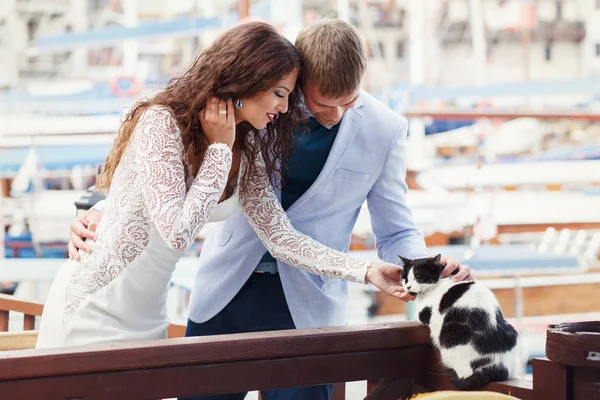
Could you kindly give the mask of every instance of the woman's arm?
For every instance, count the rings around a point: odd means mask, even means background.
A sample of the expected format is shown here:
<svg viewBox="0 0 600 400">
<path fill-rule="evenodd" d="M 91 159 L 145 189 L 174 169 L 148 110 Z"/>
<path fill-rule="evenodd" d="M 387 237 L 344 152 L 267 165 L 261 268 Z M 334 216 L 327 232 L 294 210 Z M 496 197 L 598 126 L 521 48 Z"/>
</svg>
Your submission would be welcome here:
<svg viewBox="0 0 600 400">
<path fill-rule="evenodd" d="M 201 229 L 209 218 L 225 187 L 229 170 L 231 166 L 232 154 L 230 148 L 225 144 L 218 143 L 210 145 L 206 151 L 203 162 L 190 188 L 186 194 L 185 173 L 183 161 L 184 148 L 179 127 L 172 115 L 166 110 L 149 109 L 144 112 L 136 126 L 132 139 L 133 153 L 138 166 L 140 183 L 140 194 L 145 208 L 161 237 L 170 248 L 179 251 L 185 251 L 193 242 Z"/>
<path fill-rule="evenodd" d="M 249 179 L 249 184 L 240 191 L 240 197 L 241 207 L 251 225 L 269 252 L 276 258 L 292 266 L 317 274 L 361 283 L 365 283 L 367 271 L 371 263 L 367 261 L 330 248 L 295 229 L 290 222 L 277 197 L 270 182 L 262 155 L 259 151 L 255 161 L 256 165 L 256 174 Z"/>
</svg>

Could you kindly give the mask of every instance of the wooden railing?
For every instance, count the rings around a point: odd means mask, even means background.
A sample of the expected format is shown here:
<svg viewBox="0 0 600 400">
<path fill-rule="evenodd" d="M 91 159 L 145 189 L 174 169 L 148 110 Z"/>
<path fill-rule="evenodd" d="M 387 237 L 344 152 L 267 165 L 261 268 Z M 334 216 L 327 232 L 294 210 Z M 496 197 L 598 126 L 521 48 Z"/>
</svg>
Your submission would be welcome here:
<svg viewBox="0 0 600 400">
<path fill-rule="evenodd" d="M 0 294 L 0 351 L 28 349 L 34 348 L 37 338 L 37 331 L 34 331 L 35 327 L 35 318 L 42 315 L 43 309 L 43 304 L 35 302 L 21 300 L 13 296 Z M 10 312 L 14 312 L 23 314 L 23 331 L 12 332 L 8 333 L 9 323 L 9 316 Z M 185 333 L 185 326 L 175 324 L 171 324 L 168 329 L 168 337 L 171 338 L 183 337 Z"/>
<path fill-rule="evenodd" d="M 428 389 L 447 388 L 449 384 L 435 363 L 435 354 L 430 345 L 428 328 L 418 323 L 403 323 L 320 329 L 310 329 L 216 336 L 199 338 L 184 338 L 160 341 L 92 346 L 78 349 L 4 351 L 0 360 L 0 391 L 5 399 L 53 398 L 58 399 L 74 398 L 89 399 L 103 398 L 120 399 L 136 399 L 215 394 L 362 380 L 376 382 L 385 378 L 387 383 L 412 382 Z M 532 388 L 517 382 L 496 385 L 493 390 L 515 393 L 518 389 L 529 394 Z"/>
<path fill-rule="evenodd" d="M 364 380 L 369 381 L 369 399 L 393 400 L 407 397 L 412 392 L 454 389 L 441 368 L 436 351 L 431 347 L 428 328 L 416 322 L 295 330 L 178 339 L 133 343 L 118 343 L 66 349 L 7 351 L 0 353 L 0 398 L 10 400 L 38 398 L 51 399 L 149 399 L 242 392 L 246 391 Z M 572 400 L 597 399 L 600 394 L 600 360 L 595 352 L 600 348 L 600 323 L 552 325 L 548 332 L 548 359 L 536 359 L 533 363 L 533 380 L 514 380 L 490 384 L 485 390 L 508 394 L 525 400 L 542 399 Z"/>
<path fill-rule="evenodd" d="M 23 330 L 26 331 L 35 329 L 35 316 L 42 316 L 43 306 L 44 304 L 20 300 L 12 296 L 0 294 L 0 332 L 4 332 L 8 331 L 9 315 L 9 311 L 17 312 L 24 314 Z"/>
</svg>

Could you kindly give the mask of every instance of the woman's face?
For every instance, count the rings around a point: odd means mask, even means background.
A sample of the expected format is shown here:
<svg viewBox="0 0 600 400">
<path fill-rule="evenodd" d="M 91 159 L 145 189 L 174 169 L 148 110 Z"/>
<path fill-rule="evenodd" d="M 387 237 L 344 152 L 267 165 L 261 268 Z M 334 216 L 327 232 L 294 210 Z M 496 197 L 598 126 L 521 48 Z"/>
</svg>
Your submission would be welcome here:
<svg viewBox="0 0 600 400">
<path fill-rule="evenodd" d="M 288 108 L 290 92 L 294 89 L 299 70 L 296 68 L 281 79 L 272 89 L 258 94 L 250 98 L 242 99 L 243 106 L 240 110 L 235 106 L 237 99 L 234 100 L 235 114 L 236 123 L 244 120 L 248 122 L 256 129 L 262 129 L 276 118 L 278 114 L 287 112 Z"/>
</svg>

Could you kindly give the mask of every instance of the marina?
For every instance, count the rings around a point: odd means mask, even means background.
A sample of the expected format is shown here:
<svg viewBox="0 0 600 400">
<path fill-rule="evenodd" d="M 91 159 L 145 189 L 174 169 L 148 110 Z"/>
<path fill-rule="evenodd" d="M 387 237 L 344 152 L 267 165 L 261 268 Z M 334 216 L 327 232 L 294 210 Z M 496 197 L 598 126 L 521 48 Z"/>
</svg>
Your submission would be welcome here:
<svg viewBox="0 0 600 400">
<path fill-rule="evenodd" d="M 95 191 L 96 178 L 130 108 L 139 100 L 153 96 L 186 69 L 188 64 L 224 30 L 248 21 L 271 21 L 292 42 L 302 27 L 323 16 L 334 15 L 355 26 L 366 44 L 368 64 L 361 88 L 408 121 L 408 136 L 404 145 L 406 165 L 397 165 L 397 174 L 407 185 L 406 203 L 430 253 L 453 257 L 473 270 L 477 280 L 492 290 L 507 320 L 517 329 L 524 345 L 523 374 L 516 379 L 489 384 L 485 390 L 525 399 L 594 399 L 598 392 L 598 338 L 600 315 L 600 67 L 600 7 L 593 0 L 447 0 L 435 5 L 418 0 L 191 1 L 171 4 L 165 1 L 111 0 L 5 0 L 0 10 L 0 32 L 13 41 L 0 41 L 3 62 L 0 82 L 0 398 L 15 399 L 46 398 L 159 398 L 249 391 L 248 399 L 259 399 L 258 390 L 335 383 L 332 400 L 401 399 L 415 385 L 431 393 L 455 389 L 446 376 L 426 327 L 417 320 L 414 302 L 405 303 L 370 286 L 349 282 L 347 326 L 184 338 L 191 296 L 205 239 L 218 223 L 206 224 L 176 266 L 167 290 L 168 339 L 153 342 L 119 343 L 71 349 L 34 350 L 42 312 L 51 284 L 68 258 L 69 225 L 105 196 Z M 356 219 L 347 248 L 349 254 L 374 262 L 380 261 L 380 247 L 371 222 L 370 200 L 354 209 Z"/>
</svg>

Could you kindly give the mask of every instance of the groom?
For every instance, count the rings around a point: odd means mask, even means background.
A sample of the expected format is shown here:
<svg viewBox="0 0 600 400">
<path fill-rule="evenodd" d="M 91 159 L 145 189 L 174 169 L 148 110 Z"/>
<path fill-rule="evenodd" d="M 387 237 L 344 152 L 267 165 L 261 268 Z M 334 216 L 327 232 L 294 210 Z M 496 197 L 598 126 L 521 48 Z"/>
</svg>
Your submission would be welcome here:
<svg viewBox="0 0 600 400">
<path fill-rule="evenodd" d="M 416 228 L 406 201 L 405 164 L 405 141 L 407 133 L 407 121 L 384 106 L 359 88 L 366 66 L 365 52 L 359 35 L 351 26 L 340 20 L 326 19 L 305 27 L 298 36 L 296 45 L 304 57 L 301 81 L 303 101 L 311 116 L 307 123 L 311 135 L 300 134 L 296 137 L 293 153 L 284 174 L 285 183 L 279 194 L 282 204 L 295 228 L 328 246 L 341 251 L 348 251 L 352 230 L 362 204 L 367 201 L 380 259 L 389 262 L 397 262 L 397 253 L 410 259 L 431 255 Z M 190 305 L 190 313 L 186 336 L 197 336 L 260 331 L 345 325 L 348 302 L 348 285 L 346 281 L 314 275 L 275 260 L 266 250 L 242 213 L 238 212 L 230 218 L 214 227 L 204 242 Z M 293 399 L 326 400 L 331 396 L 332 384 L 312 387 L 271 390 L 262 392 L 264 400 L 289 400 Z M 72 223 L 72 239 L 79 247 L 80 237 L 92 234 L 83 227 L 96 225 L 100 214 L 94 211 Z M 455 260 L 445 259 L 444 277 L 456 271 L 455 280 L 471 279 L 468 267 L 460 265 Z M 203 399 L 244 399 L 245 393 L 228 395 L 203 397 Z M 73 255 L 74 246 L 70 243 L 70 250 Z"/>
</svg>

